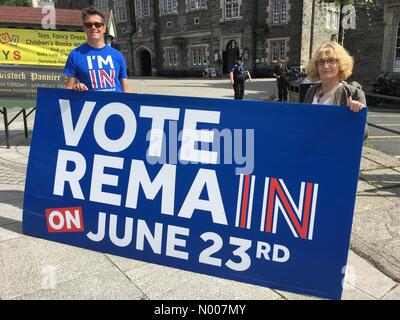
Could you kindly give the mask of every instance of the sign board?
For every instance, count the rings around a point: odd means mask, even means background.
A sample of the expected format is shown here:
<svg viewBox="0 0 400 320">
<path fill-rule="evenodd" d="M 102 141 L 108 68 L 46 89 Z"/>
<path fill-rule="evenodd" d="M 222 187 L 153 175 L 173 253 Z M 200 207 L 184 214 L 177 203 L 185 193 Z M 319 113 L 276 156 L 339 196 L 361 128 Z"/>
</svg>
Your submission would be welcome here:
<svg viewBox="0 0 400 320">
<path fill-rule="evenodd" d="M 4 65 L 0 67 L 0 97 L 20 98 L 33 99 L 36 97 L 38 87 L 57 88 L 65 88 L 66 77 L 61 68 L 37 68 L 29 66 L 8 66 Z"/>
<path fill-rule="evenodd" d="M 0 28 L 0 64 L 30 65 L 41 66 L 56 66 L 63 67 L 71 50 L 86 42 L 86 36 L 84 32 L 72 32 L 53 30 L 36 30 L 22 29 Z"/>
<path fill-rule="evenodd" d="M 39 89 L 37 107 L 26 181 L 22 232 L 29 235 L 98 251 L 262 286 L 334 299 L 341 298 L 344 271 L 346 266 L 367 112 L 354 113 L 345 107 L 167 96 L 97 92 L 77 92 L 59 89 Z"/>
</svg>

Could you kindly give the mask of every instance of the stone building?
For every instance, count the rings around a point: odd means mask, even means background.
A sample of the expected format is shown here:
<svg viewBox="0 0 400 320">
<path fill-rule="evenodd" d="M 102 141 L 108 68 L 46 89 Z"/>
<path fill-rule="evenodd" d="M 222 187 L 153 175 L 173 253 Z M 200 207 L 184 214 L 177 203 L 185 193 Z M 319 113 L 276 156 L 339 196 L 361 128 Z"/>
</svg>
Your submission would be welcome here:
<svg viewBox="0 0 400 320">
<path fill-rule="evenodd" d="M 316 0 L 255 0 L 251 1 L 237 0 L 135 0 L 135 32 L 132 38 L 135 75 L 165 75 L 188 76 L 200 75 L 206 67 L 214 67 L 221 73 L 227 73 L 234 62 L 236 56 L 241 55 L 245 57 L 247 66 L 257 75 L 270 75 L 272 69 L 279 58 L 283 58 L 292 66 L 305 67 L 311 52 L 319 45 L 337 36 L 338 28 L 338 10 L 334 4 L 318 5 Z"/>
<path fill-rule="evenodd" d="M 356 22 L 355 29 L 351 29 L 345 30 L 344 39 L 344 45 L 355 58 L 355 66 L 353 78 L 365 84 L 369 84 L 377 77 L 380 72 L 388 72 L 393 73 L 391 77 L 400 78 L 400 0 L 376 0 L 375 5 L 356 5 Z"/>
</svg>

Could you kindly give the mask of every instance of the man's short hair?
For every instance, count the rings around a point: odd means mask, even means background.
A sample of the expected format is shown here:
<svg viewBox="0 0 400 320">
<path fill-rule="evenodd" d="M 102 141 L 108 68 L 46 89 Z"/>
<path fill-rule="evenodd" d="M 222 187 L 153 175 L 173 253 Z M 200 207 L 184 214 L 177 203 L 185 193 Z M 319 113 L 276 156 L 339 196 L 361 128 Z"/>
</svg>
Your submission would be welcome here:
<svg viewBox="0 0 400 320">
<path fill-rule="evenodd" d="M 84 8 L 82 11 L 82 21 L 84 22 L 86 21 L 86 17 L 90 15 L 98 15 L 102 18 L 102 22 L 106 21 L 105 20 L 105 17 L 103 13 L 93 6 L 89 6 L 91 7 Z"/>
<path fill-rule="evenodd" d="M 244 61 L 244 58 L 241 56 L 240 56 L 235 59 L 238 61 Z"/>
</svg>

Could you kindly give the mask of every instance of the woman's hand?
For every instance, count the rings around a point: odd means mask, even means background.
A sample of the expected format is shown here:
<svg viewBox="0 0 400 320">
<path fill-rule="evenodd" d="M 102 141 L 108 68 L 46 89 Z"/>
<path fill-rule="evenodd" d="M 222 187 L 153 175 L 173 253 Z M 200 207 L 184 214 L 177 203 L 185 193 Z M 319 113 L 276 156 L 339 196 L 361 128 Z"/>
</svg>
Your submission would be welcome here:
<svg viewBox="0 0 400 320">
<path fill-rule="evenodd" d="M 365 105 L 364 105 L 358 101 L 352 100 L 352 97 L 349 97 L 347 101 L 347 104 L 353 112 L 358 112 L 363 108 L 365 108 Z"/>
</svg>

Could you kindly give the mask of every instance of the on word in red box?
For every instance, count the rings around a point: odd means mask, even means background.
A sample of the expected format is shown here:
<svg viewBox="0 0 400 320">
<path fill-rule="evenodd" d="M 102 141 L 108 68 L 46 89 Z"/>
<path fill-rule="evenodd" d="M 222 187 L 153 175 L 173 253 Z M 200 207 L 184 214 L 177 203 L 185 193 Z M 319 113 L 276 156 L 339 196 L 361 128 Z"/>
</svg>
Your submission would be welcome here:
<svg viewBox="0 0 400 320">
<path fill-rule="evenodd" d="M 48 230 L 49 233 L 74 232 L 83 232 L 84 230 L 82 211 L 82 207 L 72 207 L 70 208 L 60 208 L 46 209 L 46 218 Z"/>
</svg>

